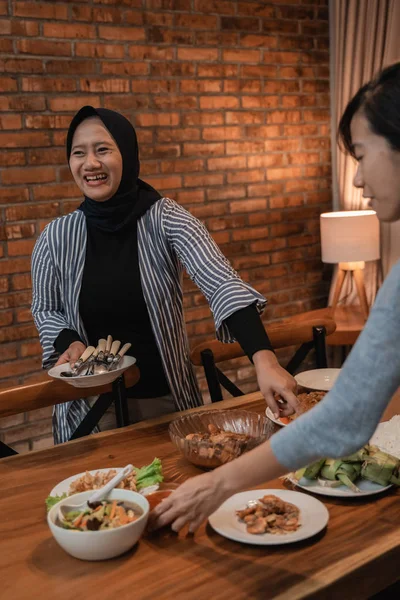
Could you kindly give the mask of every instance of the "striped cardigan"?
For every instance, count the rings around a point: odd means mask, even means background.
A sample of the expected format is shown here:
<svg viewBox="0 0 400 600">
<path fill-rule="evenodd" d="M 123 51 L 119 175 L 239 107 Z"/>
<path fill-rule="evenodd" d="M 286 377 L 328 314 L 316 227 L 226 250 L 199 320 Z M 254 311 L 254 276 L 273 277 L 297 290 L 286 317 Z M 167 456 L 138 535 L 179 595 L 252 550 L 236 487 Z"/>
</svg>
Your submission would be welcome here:
<svg viewBox="0 0 400 600">
<path fill-rule="evenodd" d="M 201 222 L 173 200 L 163 198 L 152 206 L 138 222 L 138 250 L 140 274 L 144 297 L 167 380 L 177 408 L 182 410 L 201 405 L 202 401 L 190 359 L 183 312 L 182 273 L 184 268 L 206 297 L 213 314 L 218 339 L 224 342 L 234 341 L 224 321 L 231 314 L 255 302 L 261 313 L 266 302 L 263 296 L 243 282 L 220 251 Z M 58 358 L 53 343 L 64 328 L 74 329 L 87 344 L 87 335 L 79 314 L 79 298 L 86 253 L 86 220 L 83 212 L 77 210 L 50 223 L 36 242 L 32 257 L 33 298 L 32 312 L 43 350 L 43 368 L 50 368 Z M 67 441 L 89 410 L 88 401 L 82 400 L 54 406 L 53 415 L 53 430 L 56 443 Z"/>
</svg>

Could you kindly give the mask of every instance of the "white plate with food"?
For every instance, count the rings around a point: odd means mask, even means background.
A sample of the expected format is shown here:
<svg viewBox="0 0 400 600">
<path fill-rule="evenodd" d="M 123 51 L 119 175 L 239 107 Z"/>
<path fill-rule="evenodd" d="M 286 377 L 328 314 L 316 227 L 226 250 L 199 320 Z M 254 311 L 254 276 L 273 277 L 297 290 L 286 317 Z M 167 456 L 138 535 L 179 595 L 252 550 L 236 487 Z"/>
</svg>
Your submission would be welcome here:
<svg viewBox="0 0 400 600">
<path fill-rule="evenodd" d="M 374 482 L 362 479 L 357 480 L 355 483 L 360 491 L 357 492 L 352 490 L 344 485 L 341 485 L 337 487 L 328 487 L 317 480 L 311 480 L 303 477 L 298 482 L 295 478 L 289 477 L 288 480 L 294 485 L 306 491 L 314 493 L 318 495 L 335 497 L 350 498 L 359 498 L 379 494 L 384 492 L 389 489 L 392 485 L 383 486 Z"/>
<path fill-rule="evenodd" d="M 236 494 L 224 502 L 209 518 L 210 525 L 217 533 L 231 540 L 254 545 L 278 545 L 294 543 L 307 539 L 317 534 L 325 528 L 329 519 L 329 512 L 322 502 L 311 496 L 299 492 L 277 489 L 264 489 L 260 490 L 250 490 Z M 257 502 L 256 511 L 265 516 L 258 516 L 253 512 L 248 515 L 244 514 L 254 507 L 247 508 L 249 503 Z M 263 528 L 267 530 L 262 533 L 251 533 L 248 531 L 262 531 Z M 264 503 L 259 501 L 264 498 Z M 242 520 L 247 517 L 247 521 Z"/>
<path fill-rule="evenodd" d="M 70 495 L 94 489 L 99 489 L 109 481 L 115 475 L 122 470 L 122 467 L 111 467 L 102 469 L 87 471 L 72 476 L 60 482 L 51 490 L 50 495 L 53 496 L 61 496 L 65 494 Z M 136 491 L 135 486 L 128 486 L 127 489 L 131 489 L 132 491 Z M 94 485 L 90 485 L 92 481 Z M 73 489 L 75 485 L 77 489 Z"/>
<path fill-rule="evenodd" d="M 369 496 L 385 492 L 394 484 L 400 484 L 399 472 L 400 462 L 397 458 L 383 451 L 375 445 L 367 444 L 357 451 L 340 459 L 324 458 L 316 461 L 304 468 L 300 469 L 294 473 L 290 473 L 283 478 L 300 488 L 319 495 L 348 498 Z"/>
<path fill-rule="evenodd" d="M 77 474 L 65 479 L 57 484 L 51 491 L 46 501 L 47 507 L 49 508 L 63 498 L 74 494 L 101 488 L 119 472 L 121 471 L 122 467 L 111 467 L 102 469 L 90 470 Z M 133 472 L 119 484 L 118 488 L 141 492 L 157 488 L 159 483 L 163 481 L 161 461 L 156 457 L 151 464 L 140 468 L 135 467 Z"/>
<path fill-rule="evenodd" d="M 53 367 L 48 371 L 48 375 L 53 378 L 57 379 L 76 387 L 83 388 L 87 388 L 104 385 L 111 383 L 117 379 L 130 367 L 136 363 L 136 358 L 129 356 L 124 356 L 116 369 L 112 371 L 108 371 L 102 374 L 84 375 L 78 375 L 73 377 L 69 376 L 62 376 L 61 373 L 71 373 L 71 368 L 69 363 Z M 83 368 L 83 373 L 86 371 Z"/>
<path fill-rule="evenodd" d="M 299 386 L 303 387 L 310 390 L 327 391 L 331 390 L 341 370 L 340 368 L 323 368 L 321 369 L 309 370 L 296 374 L 294 377 Z"/>
<path fill-rule="evenodd" d="M 271 421 L 280 426 L 284 426 L 289 425 L 291 421 L 295 419 L 301 414 L 308 411 L 314 406 L 321 401 L 326 394 L 326 391 L 313 391 L 309 392 L 305 392 L 297 394 L 297 398 L 299 405 L 300 413 L 296 413 L 287 417 L 280 417 L 276 419 L 271 409 L 268 406 L 266 410 L 266 415 Z"/>
</svg>

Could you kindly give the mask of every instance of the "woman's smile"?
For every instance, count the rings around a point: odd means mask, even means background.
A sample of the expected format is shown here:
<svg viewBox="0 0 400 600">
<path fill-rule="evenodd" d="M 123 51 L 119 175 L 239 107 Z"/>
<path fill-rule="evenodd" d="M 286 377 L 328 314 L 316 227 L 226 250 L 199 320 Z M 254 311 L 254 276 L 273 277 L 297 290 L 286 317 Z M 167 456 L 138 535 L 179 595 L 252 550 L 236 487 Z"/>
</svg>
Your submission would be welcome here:
<svg viewBox="0 0 400 600">
<path fill-rule="evenodd" d="M 95 174 L 87 174 L 83 176 L 83 178 L 86 184 L 91 187 L 98 187 L 102 185 L 107 184 L 109 178 L 107 174 L 103 172 Z"/>
</svg>

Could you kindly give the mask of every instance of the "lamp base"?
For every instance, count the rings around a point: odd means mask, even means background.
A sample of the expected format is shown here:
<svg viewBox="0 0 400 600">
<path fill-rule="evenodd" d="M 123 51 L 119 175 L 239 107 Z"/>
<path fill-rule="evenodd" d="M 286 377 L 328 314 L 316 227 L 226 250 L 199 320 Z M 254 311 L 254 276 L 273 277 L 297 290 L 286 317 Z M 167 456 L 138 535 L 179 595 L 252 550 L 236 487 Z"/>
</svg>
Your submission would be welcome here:
<svg viewBox="0 0 400 600">
<path fill-rule="evenodd" d="M 365 262 L 359 262 L 339 263 L 338 268 L 337 280 L 332 303 L 332 308 L 335 309 L 338 303 L 345 278 L 347 272 L 350 272 L 350 276 L 353 276 L 355 281 L 357 291 L 360 302 L 361 311 L 365 319 L 367 319 L 369 314 L 369 308 L 365 289 L 363 271 L 365 267 Z"/>
</svg>

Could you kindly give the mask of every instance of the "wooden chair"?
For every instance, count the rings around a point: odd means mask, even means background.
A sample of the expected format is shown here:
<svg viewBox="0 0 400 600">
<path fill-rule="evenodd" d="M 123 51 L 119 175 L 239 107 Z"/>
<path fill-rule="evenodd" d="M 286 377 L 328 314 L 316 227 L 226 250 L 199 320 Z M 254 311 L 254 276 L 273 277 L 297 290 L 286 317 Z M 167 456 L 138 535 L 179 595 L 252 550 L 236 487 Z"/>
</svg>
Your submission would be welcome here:
<svg viewBox="0 0 400 600">
<path fill-rule="evenodd" d="M 287 371 L 293 374 L 310 351 L 315 348 L 316 368 L 325 368 L 327 364 L 325 338 L 336 330 L 335 321 L 329 317 L 315 316 L 313 311 L 310 312 L 284 319 L 280 321 L 271 323 L 268 327 L 268 335 L 274 349 L 300 345 L 286 367 Z M 215 365 L 220 362 L 245 356 L 239 343 L 227 344 L 214 340 L 204 342 L 193 348 L 191 355 L 192 363 L 197 366 L 203 366 L 212 403 L 223 399 L 221 385 L 234 397 L 243 395 L 242 391 Z"/>
<path fill-rule="evenodd" d="M 99 395 L 98 399 L 81 423 L 69 439 L 75 439 L 90 434 L 93 429 L 110 405 L 114 402 L 116 412 L 117 428 L 129 424 L 128 412 L 126 398 L 126 389 L 136 384 L 140 376 L 138 367 L 134 364 L 124 374 L 111 384 L 89 388 L 77 388 L 59 380 L 51 379 L 38 383 L 0 390 L 0 418 L 22 413 L 66 402 Z M 0 458 L 18 453 L 0 440 Z"/>
</svg>

